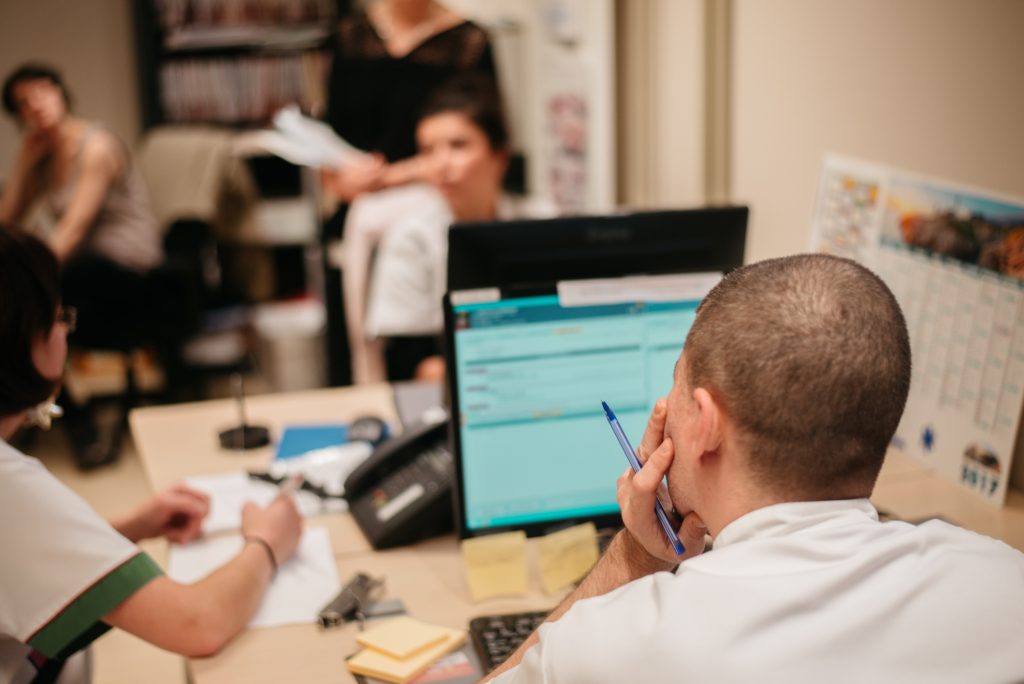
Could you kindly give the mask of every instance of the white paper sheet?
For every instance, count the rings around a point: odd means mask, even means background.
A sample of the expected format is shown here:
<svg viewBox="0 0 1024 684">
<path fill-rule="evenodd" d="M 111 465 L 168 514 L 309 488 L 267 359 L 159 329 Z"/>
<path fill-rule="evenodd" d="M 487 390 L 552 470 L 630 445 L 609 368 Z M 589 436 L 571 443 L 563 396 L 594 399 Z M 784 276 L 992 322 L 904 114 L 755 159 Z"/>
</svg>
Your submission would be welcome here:
<svg viewBox="0 0 1024 684">
<path fill-rule="evenodd" d="M 305 528 L 297 553 L 279 568 L 259 608 L 250 621 L 248 627 L 268 627 L 290 624 L 303 624 L 315 622 L 318 613 L 341 589 L 327 528 L 321 527 Z M 240 535 L 201 540 L 187 545 L 172 545 L 169 557 L 168 576 L 178 582 L 191 583 L 200 580 L 237 555 L 245 544 Z"/>
<path fill-rule="evenodd" d="M 202 531 L 206 534 L 241 529 L 241 511 L 246 501 L 251 501 L 261 506 L 266 506 L 277 496 L 279 489 L 277 485 L 251 478 L 244 471 L 224 474 L 192 477 L 185 479 L 188 485 L 209 495 L 211 499 L 210 513 L 203 522 Z M 332 500 L 324 502 L 313 494 L 300 490 L 294 495 L 297 507 L 304 517 L 327 512 L 347 510 L 347 503 L 341 500 Z"/>
<path fill-rule="evenodd" d="M 330 494 L 339 495 L 344 493 L 344 483 L 351 472 L 365 461 L 372 454 L 373 449 L 369 443 L 361 441 L 356 441 L 309 451 L 304 454 L 283 459 L 276 459 L 270 463 L 268 469 L 271 474 L 278 477 L 285 477 L 294 473 L 302 473 L 306 480 L 321 487 Z"/>
<path fill-rule="evenodd" d="M 283 108 L 276 113 L 273 121 L 275 128 L 250 132 L 239 136 L 235 146 L 238 151 L 245 152 L 257 149 L 272 153 L 298 166 L 338 168 L 365 161 L 369 156 L 339 137 L 328 125 L 303 115 L 296 105 Z"/>
</svg>

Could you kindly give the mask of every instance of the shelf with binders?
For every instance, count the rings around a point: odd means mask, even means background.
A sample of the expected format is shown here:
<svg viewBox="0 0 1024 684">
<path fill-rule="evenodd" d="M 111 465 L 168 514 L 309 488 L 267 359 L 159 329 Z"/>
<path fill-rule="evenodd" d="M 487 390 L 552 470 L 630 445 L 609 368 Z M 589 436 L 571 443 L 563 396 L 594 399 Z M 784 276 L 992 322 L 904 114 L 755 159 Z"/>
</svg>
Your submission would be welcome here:
<svg viewBox="0 0 1024 684">
<path fill-rule="evenodd" d="M 288 41 L 311 29 L 330 26 L 339 9 L 336 0 L 144 0 L 151 8 L 152 24 L 159 26 L 165 35 L 165 45 L 169 48 L 194 45 L 243 44 L 278 39 Z"/>
<path fill-rule="evenodd" d="M 265 125 L 279 108 L 296 102 L 305 113 L 322 112 L 326 96 L 325 87 L 329 58 L 322 49 L 298 53 L 273 53 L 249 54 L 232 57 L 181 58 L 164 61 L 159 70 L 159 102 L 162 121 L 168 123 L 210 123 L 240 126 Z"/>
<path fill-rule="evenodd" d="M 264 126 L 278 108 L 296 102 L 305 113 L 319 114 L 324 106 L 330 43 L 336 18 L 349 4 L 342 0 L 134 0 L 133 9 L 139 70 L 142 122 L 145 129 L 164 124 L 210 124 L 241 128 Z"/>
<path fill-rule="evenodd" d="M 255 50 L 299 50 L 323 47 L 330 36 L 330 25 L 322 21 L 318 23 L 280 26 L 251 25 L 178 27 L 166 33 L 163 42 L 165 56 L 211 52 L 223 52 Z"/>
</svg>

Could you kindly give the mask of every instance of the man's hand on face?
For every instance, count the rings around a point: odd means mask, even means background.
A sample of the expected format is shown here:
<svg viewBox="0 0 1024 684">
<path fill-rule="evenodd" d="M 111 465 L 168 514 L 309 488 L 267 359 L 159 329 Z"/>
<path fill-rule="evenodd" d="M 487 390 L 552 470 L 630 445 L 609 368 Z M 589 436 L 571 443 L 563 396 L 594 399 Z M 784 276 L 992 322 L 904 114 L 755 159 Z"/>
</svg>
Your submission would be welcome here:
<svg viewBox="0 0 1024 684">
<path fill-rule="evenodd" d="M 703 551 L 706 528 L 699 516 L 693 512 L 688 513 L 678 528 L 678 534 L 686 550 L 685 555 L 677 556 L 667 540 L 654 511 L 655 502 L 659 497 L 672 522 L 679 523 L 678 517 L 672 515 L 671 502 L 663 484 L 663 479 L 675 456 L 672 440 L 664 436 L 667 407 L 667 403 L 663 397 L 656 402 L 640 445 L 637 449 L 637 457 L 644 466 L 635 475 L 629 467 L 618 480 L 617 497 L 625 525 L 630 534 L 649 555 L 665 563 L 676 564 Z"/>
</svg>

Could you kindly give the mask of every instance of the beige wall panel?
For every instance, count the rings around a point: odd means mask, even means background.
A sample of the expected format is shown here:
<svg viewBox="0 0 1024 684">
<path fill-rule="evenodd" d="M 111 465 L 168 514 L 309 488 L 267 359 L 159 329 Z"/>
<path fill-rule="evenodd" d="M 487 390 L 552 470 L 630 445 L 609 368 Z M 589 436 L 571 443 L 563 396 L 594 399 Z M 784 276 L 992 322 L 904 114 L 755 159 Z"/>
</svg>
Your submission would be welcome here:
<svg viewBox="0 0 1024 684">
<path fill-rule="evenodd" d="M 140 125 L 130 4 L 128 0 L 6 0 L 0 3 L 0 78 L 4 77 L 18 65 L 29 60 L 49 63 L 61 71 L 73 94 L 77 113 L 86 118 L 102 121 L 133 145 L 138 137 Z M 12 120 L 4 116 L 0 128 L 0 179 L 6 178 L 18 148 L 19 132 Z"/>
<path fill-rule="evenodd" d="M 809 243 L 809 224 L 822 156 L 828 151 L 882 162 L 920 172 L 1024 197 L 1024 87 L 1024 2 L 1017 0 L 734 0 L 731 183 L 733 199 L 750 203 L 752 215 L 746 260 L 751 261 L 805 250 Z"/>
<path fill-rule="evenodd" d="M 637 208 L 692 206 L 704 202 L 705 115 L 704 110 L 705 71 L 703 3 L 699 0 L 620 0 L 618 7 L 619 74 L 618 107 L 620 113 L 619 146 L 619 199 L 625 206 Z"/>
</svg>

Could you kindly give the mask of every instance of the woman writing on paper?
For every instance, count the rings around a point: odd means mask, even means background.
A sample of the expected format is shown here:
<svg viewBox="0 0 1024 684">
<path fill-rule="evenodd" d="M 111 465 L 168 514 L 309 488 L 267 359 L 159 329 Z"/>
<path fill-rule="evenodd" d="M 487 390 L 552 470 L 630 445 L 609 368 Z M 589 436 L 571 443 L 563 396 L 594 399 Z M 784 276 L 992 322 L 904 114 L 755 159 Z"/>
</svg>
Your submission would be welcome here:
<svg viewBox="0 0 1024 684">
<path fill-rule="evenodd" d="M 75 326 L 77 312 L 61 303 L 57 258 L 43 242 L 24 232 L 0 226 L 0 432 L 0 550 L 0 681 L 21 684 L 32 682 L 84 683 L 90 680 L 90 661 L 83 649 L 112 626 L 121 628 L 159 647 L 184 655 L 199 656 L 216 652 L 243 629 L 258 606 L 277 566 L 292 557 L 301 535 L 301 519 L 290 496 L 281 496 L 265 509 L 248 503 L 242 515 L 242 533 L 247 543 L 233 559 L 196 584 L 182 585 L 163 576 L 159 567 L 134 544 L 141 539 L 162 536 L 182 544 L 197 538 L 210 505 L 207 497 L 181 484 L 161 493 L 109 524 L 38 462 L 19 452 L 8 443 L 20 427 L 33 419 L 48 423 L 47 408 L 61 381 L 67 350 L 66 336 Z"/>
<path fill-rule="evenodd" d="M 502 182 L 509 160 L 509 138 L 497 93 L 488 81 L 467 76 L 455 79 L 438 90 L 422 111 L 416 131 L 419 153 L 425 176 L 445 201 L 396 224 L 383 239 L 372 274 L 367 315 L 367 334 L 388 339 L 387 358 L 389 379 L 438 379 L 444 376 L 438 338 L 443 328 L 442 297 L 446 289 L 447 230 L 455 222 L 553 217 L 555 207 L 538 199 L 511 196 L 502 192 Z"/>
</svg>

